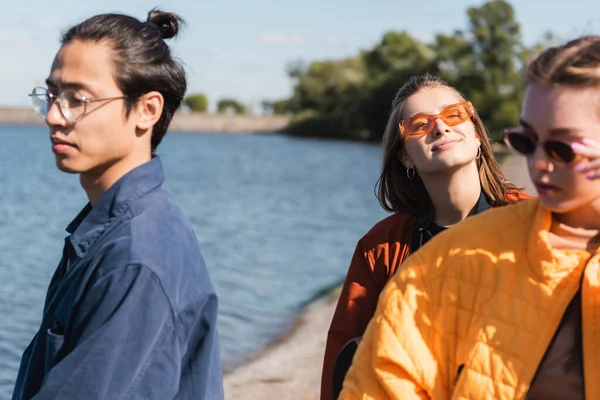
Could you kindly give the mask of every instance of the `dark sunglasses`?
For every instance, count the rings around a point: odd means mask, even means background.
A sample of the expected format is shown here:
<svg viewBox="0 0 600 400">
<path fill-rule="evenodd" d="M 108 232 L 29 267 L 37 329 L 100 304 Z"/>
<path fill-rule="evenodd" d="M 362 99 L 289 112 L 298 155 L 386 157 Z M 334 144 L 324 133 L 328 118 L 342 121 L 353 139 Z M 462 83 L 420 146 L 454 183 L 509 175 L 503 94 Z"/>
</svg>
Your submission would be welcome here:
<svg viewBox="0 0 600 400">
<path fill-rule="evenodd" d="M 573 150 L 570 143 L 557 140 L 549 140 L 541 142 L 536 138 L 523 132 L 521 128 L 511 128 L 504 131 L 504 140 L 507 146 L 526 157 L 535 153 L 537 147 L 541 145 L 546 153 L 551 159 L 564 163 L 572 163 L 578 156 Z"/>
</svg>

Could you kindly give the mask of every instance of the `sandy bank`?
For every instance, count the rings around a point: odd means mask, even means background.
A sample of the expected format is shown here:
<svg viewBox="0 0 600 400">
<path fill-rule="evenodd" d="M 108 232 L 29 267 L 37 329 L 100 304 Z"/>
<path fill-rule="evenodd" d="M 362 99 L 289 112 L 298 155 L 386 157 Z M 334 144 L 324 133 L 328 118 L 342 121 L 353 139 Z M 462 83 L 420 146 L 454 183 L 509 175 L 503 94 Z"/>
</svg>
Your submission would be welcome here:
<svg viewBox="0 0 600 400">
<path fill-rule="evenodd" d="M 337 300 L 337 296 L 329 296 L 308 306 L 298 318 L 294 329 L 252 360 L 225 375 L 225 396 L 227 400 L 285 400 L 289 399 L 300 400 L 315 400 L 319 398 L 321 368 L 323 357 L 327 330 L 331 321 Z"/>
</svg>

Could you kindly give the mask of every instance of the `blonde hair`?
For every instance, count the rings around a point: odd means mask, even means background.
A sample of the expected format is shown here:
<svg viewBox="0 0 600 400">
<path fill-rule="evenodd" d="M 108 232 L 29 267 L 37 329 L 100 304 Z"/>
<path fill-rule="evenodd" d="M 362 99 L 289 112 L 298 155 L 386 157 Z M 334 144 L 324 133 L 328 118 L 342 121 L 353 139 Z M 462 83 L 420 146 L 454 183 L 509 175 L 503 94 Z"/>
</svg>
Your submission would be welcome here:
<svg viewBox="0 0 600 400">
<path fill-rule="evenodd" d="M 381 205 L 386 211 L 411 214 L 415 216 L 414 223 L 418 226 L 424 226 L 433 221 L 434 214 L 433 204 L 423 183 L 417 173 L 412 180 L 408 178 L 406 168 L 400 160 L 400 154 L 404 147 L 404 138 L 399 128 L 399 124 L 405 102 L 410 96 L 423 89 L 429 88 L 444 87 L 453 91 L 464 99 L 462 94 L 439 77 L 426 74 L 411 77 L 398 91 L 392 103 L 392 110 L 382 139 L 383 149 L 382 171 L 376 185 L 376 195 Z M 487 131 L 475 109 L 472 120 L 477 134 L 481 142 L 481 157 L 477 160 L 480 182 L 484 193 L 493 206 L 499 206 L 508 204 L 507 195 L 519 191 L 516 187 L 506 179 L 500 167 L 495 158 Z"/>
<path fill-rule="evenodd" d="M 544 85 L 561 84 L 585 87 L 600 86 L 600 36 L 584 36 L 579 38 L 572 40 L 562 45 L 550 47 L 544 50 L 533 59 L 526 68 L 526 79 L 527 83 L 535 83 Z"/>
</svg>

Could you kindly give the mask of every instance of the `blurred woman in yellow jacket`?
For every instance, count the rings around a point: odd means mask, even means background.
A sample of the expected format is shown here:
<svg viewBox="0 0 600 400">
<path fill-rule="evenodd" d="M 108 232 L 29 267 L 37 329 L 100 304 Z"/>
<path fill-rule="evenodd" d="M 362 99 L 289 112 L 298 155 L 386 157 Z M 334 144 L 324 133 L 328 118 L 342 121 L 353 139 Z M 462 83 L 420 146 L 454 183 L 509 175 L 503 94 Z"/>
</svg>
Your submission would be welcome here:
<svg viewBox="0 0 600 400">
<path fill-rule="evenodd" d="M 437 236 L 410 257 L 386 286 L 380 297 L 375 315 L 369 324 L 344 384 L 340 399 L 550 399 L 600 399 L 600 187 L 596 172 L 600 166 L 600 36 L 587 36 L 546 50 L 534 59 L 527 68 L 527 85 L 519 127 L 505 131 L 506 142 L 516 151 L 526 156 L 529 172 L 540 197 L 472 217 Z"/>
</svg>

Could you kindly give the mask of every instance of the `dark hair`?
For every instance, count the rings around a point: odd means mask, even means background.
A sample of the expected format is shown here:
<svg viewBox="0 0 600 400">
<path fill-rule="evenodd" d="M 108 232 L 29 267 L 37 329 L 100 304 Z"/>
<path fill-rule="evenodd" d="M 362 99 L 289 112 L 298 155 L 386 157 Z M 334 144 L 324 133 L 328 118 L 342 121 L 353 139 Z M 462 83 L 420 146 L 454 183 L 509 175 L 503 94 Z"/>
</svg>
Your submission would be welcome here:
<svg viewBox="0 0 600 400">
<path fill-rule="evenodd" d="M 592 87 L 600 85 L 600 36 L 596 36 L 591 35 L 577 38 L 562 45 L 547 48 L 535 57 L 528 65 L 526 69 L 526 79 L 527 83 L 535 83 L 545 85 L 550 85 L 554 84 L 575 86 L 582 87 Z"/>
<path fill-rule="evenodd" d="M 165 134 L 174 114 L 181 104 L 187 87 L 185 72 L 182 66 L 172 57 L 169 46 L 163 41 L 177 35 L 179 27 L 185 22 L 175 14 L 152 9 L 148 14 L 146 23 L 133 17 L 121 14 L 103 14 L 92 17 L 79 24 L 72 27 L 62 36 L 61 42 L 63 46 L 75 40 L 94 42 L 107 42 L 112 48 L 114 52 L 115 80 L 120 89 L 126 97 L 126 108 L 128 115 L 141 96 L 151 91 L 159 91 L 165 99 L 162 115 L 153 128 L 151 142 L 152 152 L 157 148 Z"/>
<path fill-rule="evenodd" d="M 406 168 L 401 161 L 399 155 L 404 147 L 404 139 L 399 125 L 406 100 L 411 96 L 421 90 L 429 88 L 443 87 L 453 91 L 465 100 L 465 96 L 441 78 L 428 74 L 413 76 L 399 89 L 392 103 L 392 108 L 382 141 L 383 151 L 382 170 L 375 189 L 377 197 L 383 209 L 392 212 L 413 214 L 415 226 L 424 226 L 433 221 L 434 215 L 433 204 L 427 191 L 418 174 L 411 181 L 408 177 Z M 477 161 L 481 186 L 484 193 L 494 206 L 506 205 L 510 202 L 507 198 L 519 190 L 507 180 L 495 158 L 488 133 L 474 106 L 471 120 L 481 143 L 481 155 Z"/>
</svg>

